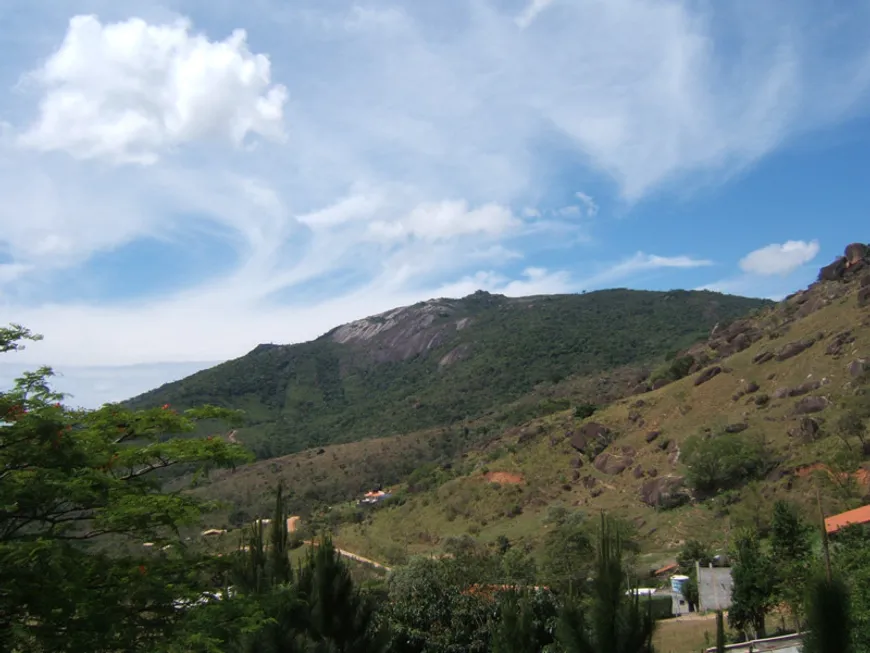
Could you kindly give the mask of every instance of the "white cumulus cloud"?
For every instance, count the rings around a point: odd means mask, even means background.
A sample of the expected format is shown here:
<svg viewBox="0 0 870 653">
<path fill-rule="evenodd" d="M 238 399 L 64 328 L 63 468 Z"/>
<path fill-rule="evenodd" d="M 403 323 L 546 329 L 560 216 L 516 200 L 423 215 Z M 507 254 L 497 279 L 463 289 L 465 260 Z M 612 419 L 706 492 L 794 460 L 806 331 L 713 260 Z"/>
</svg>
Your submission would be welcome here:
<svg viewBox="0 0 870 653">
<path fill-rule="evenodd" d="M 583 281 L 582 285 L 589 288 L 598 287 L 631 277 L 643 272 L 659 269 L 688 269 L 709 266 L 713 264 L 709 259 L 698 259 L 688 256 L 662 256 L 638 252 L 632 256 L 627 258 Z"/>
<path fill-rule="evenodd" d="M 36 123 L 19 139 L 23 145 L 39 150 L 64 150 L 79 158 L 105 157 L 124 162 L 154 163 L 163 151 L 198 139 L 219 138 L 240 145 L 249 133 L 277 139 L 283 136 L 283 109 L 288 93 L 282 85 L 272 84 L 269 57 L 248 51 L 245 30 L 235 30 L 225 41 L 210 41 L 205 36 L 192 33 L 189 21 L 152 25 L 139 18 L 104 25 L 93 14 L 73 17 L 61 46 L 30 78 L 44 90 Z"/>
<path fill-rule="evenodd" d="M 803 265 L 810 262 L 817 256 L 820 247 L 818 240 L 806 241 L 798 240 L 796 241 L 790 240 L 780 244 L 771 244 L 753 251 L 740 260 L 739 265 L 743 272 L 760 275 L 787 275 Z"/>
</svg>

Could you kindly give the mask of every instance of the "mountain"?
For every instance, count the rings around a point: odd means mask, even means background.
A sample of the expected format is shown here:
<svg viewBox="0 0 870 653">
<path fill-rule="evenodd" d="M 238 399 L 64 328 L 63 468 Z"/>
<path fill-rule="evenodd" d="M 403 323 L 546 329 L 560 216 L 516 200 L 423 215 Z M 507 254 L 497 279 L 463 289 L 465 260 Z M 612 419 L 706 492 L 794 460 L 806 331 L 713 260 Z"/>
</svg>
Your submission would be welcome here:
<svg viewBox="0 0 870 653">
<path fill-rule="evenodd" d="M 470 536 L 491 544 L 506 536 L 513 546 L 537 550 L 554 521 L 567 510 L 594 515 L 603 510 L 623 519 L 636 530 L 650 565 L 672 559 L 681 542 L 692 537 L 723 545 L 733 529 L 749 524 L 765 529 L 775 500 L 783 497 L 803 507 L 808 519 L 818 515 L 817 495 L 826 514 L 834 514 L 870 502 L 870 248 L 852 244 L 844 256 L 820 270 L 819 281 L 781 301 L 709 331 L 707 337 L 676 352 L 627 393 L 611 387 L 608 401 L 596 410 L 575 399 L 596 391 L 612 372 L 542 386 L 517 401 L 458 425 L 317 449 L 255 463 L 233 473 L 220 472 L 196 492 L 232 503 L 236 514 L 219 516 L 224 527 L 243 522 L 239 515 L 266 514 L 271 489 L 280 478 L 294 491 L 292 505 L 310 529 L 328 525 L 343 548 L 383 562 L 399 562 L 409 554 L 442 552 L 451 537 Z M 568 407 L 547 411 L 512 427 L 499 423 L 498 416 L 521 405 L 551 401 L 563 396 L 572 398 Z M 378 483 L 388 484 L 394 498 L 378 506 L 361 510 L 353 500 Z M 489 431 L 471 444 L 463 441 L 463 429 Z"/>
<path fill-rule="evenodd" d="M 713 331 L 708 339 L 681 352 L 659 370 L 660 387 L 619 399 L 589 415 L 566 409 L 505 430 L 449 467 L 424 466 L 392 488 L 395 500 L 362 514 L 346 506 L 338 537 L 341 546 L 379 560 L 398 561 L 409 553 L 439 551 L 451 537 L 469 535 L 489 543 L 505 536 L 515 546 L 537 548 L 561 510 L 579 510 L 591 516 L 603 510 L 623 518 L 636 529 L 650 565 L 671 558 L 683 540 L 694 538 L 724 545 L 733 529 L 750 524 L 763 530 L 769 525 L 773 502 L 781 497 L 798 504 L 810 519 L 819 514 L 818 499 L 829 516 L 870 502 L 870 248 L 856 243 L 846 250 L 846 255 L 820 271 L 818 282 L 755 314 Z M 333 511 L 311 516 L 315 523 L 336 523 Z M 676 381 L 669 375 L 674 366 L 686 372 Z"/>
<path fill-rule="evenodd" d="M 245 410 L 249 422 L 237 435 L 262 458 L 276 456 L 308 448 L 410 432 L 478 417 L 527 394 L 542 384 L 558 383 L 567 377 L 586 377 L 624 366 L 650 365 L 706 336 L 717 325 L 722 326 L 770 302 L 708 292 L 683 291 L 651 292 L 619 289 L 584 294 L 514 298 L 478 292 L 461 299 L 436 299 L 397 309 L 338 327 L 312 342 L 290 345 L 261 344 L 248 354 L 129 400 L 133 408 L 169 403 L 178 407 L 207 403 Z M 641 371 L 630 380 L 635 386 L 647 376 Z"/>
</svg>

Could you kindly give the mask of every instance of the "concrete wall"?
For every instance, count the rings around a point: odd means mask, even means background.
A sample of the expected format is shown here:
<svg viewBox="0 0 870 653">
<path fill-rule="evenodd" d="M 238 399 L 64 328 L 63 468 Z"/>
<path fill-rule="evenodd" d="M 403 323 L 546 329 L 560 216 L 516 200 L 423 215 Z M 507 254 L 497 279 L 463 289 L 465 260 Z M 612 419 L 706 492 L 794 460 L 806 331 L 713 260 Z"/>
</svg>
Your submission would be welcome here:
<svg viewBox="0 0 870 653">
<path fill-rule="evenodd" d="M 726 610 L 730 607 L 731 601 L 732 581 L 730 568 L 700 567 L 696 562 L 699 596 L 699 612 L 722 610 Z"/>
</svg>

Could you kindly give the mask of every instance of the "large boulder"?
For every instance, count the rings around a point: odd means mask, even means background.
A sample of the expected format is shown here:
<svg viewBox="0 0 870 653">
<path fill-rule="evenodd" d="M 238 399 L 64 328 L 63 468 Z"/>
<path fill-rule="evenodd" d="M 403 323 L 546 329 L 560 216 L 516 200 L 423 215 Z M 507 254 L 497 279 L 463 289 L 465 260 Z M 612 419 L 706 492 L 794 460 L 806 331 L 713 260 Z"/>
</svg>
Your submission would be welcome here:
<svg viewBox="0 0 870 653">
<path fill-rule="evenodd" d="M 870 258 L 870 248 L 866 245 L 862 243 L 853 243 L 846 246 L 845 253 L 846 265 L 850 268 L 869 258 Z"/>
<path fill-rule="evenodd" d="M 775 357 L 775 353 L 768 351 L 760 351 L 752 358 L 752 363 L 757 364 L 762 364 L 771 360 Z"/>
<path fill-rule="evenodd" d="M 841 354 L 847 344 L 850 344 L 855 341 L 855 337 L 850 329 L 836 334 L 832 338 L 825 351 L 826 355 L 837 356 Z"/>
<path fill-rule="evenodd" d="M 811 381 L 807 381 L 796 387 L 789 390 L 788 394 L 792 397 L 801 396 L 806 394 L 821 387 L 821 382 L 816 380 Z"/>
<path fill-rule="evenodd" d="M 854 378 L 857 378 L 863 375 L 870 370 L 870 365 L 866 360 L 862 359 L 858 359 L 851 362 L 848 367 L 849 374 Z"/>
<path fill-rule="evenodd" d="M 777 361 L 784 361 L 797 355 L 804 351 L 813 345 L 816 339 L 811 338 L 807 338 L 798 341 L 794 341 L 789 343 L 784 346 L 777 352 L 776 357 Z"/>
<path fill-rule="evenodd" d="M 788 431 L 789 436 L 796 438 L 804 442 L 811 442 L 817 440 L 820 436 L 821 429 L 819 423 L 814 419 L 810 417 L 802 417 L 797 425 Z"/>
<path fill-rule="evenodd" d="M 597 455 L 594 461 L 594 465 L 597 470 L 608 475 L 618 475 L 633 464 L 633 459 L 626 456 L 618 456 L 607 453 Z"/>
<path fill-rule="evenodd" d="M 858 306 L 862 308 L 865 307 L 870 306 L 870 286 L 866 286 L 859 289 L 857 296 L 857 300 Z"/>
<path fill-rule="evenodd" d="M 746 430 L 748 428 L 748 424 L 744 422 L 739 422 L 741 423 L 736 423 L 727 425 L 724 429 L 725 433 L 734 434 L 739 433 Z"/>
<path fill-rule="evenodd" d="M 639 492 L 641 501 L 647 505 L 655 508 L 668 509 L 677 507 L 691 501 L 691 495 L 684 485 L 684 478 L 680 476 L 669 476 L 665 477 L 652 478 L 643 483 Z"/>
<path fill-rule="evenodd" d="M 695 380 L 694 385 L 697 386 L 707 382 L 722 372 L 722 368 L 719 366 L 713 366 L 701 372 Z"/>
<path fill-rule="evenodd" d="M 842 279 L 845 273 L 847 259 L 844 257 L 838 257 L 835 261 L 828 265 L 821 268 L 818 277 L 818 281 L 838 281 Z"/>
<path fill-rule="evenodd" d="M 577 450 L 593 458 L 603 451 L 610 443 L 614 436 L 609 428 L 599 423 L 593 422 L 587 422 L 580 427 L 570 438 L 570 444 Z"/>
<path fill-rule="evenodd" d="M 795 405 L 794 410 L 795 414 L 807 414 L 820 412 L 826 408 L 829 404 L 828 400 L 824 397 L 820 396 L 807 396 L 798 401 Z"/>
</svg>

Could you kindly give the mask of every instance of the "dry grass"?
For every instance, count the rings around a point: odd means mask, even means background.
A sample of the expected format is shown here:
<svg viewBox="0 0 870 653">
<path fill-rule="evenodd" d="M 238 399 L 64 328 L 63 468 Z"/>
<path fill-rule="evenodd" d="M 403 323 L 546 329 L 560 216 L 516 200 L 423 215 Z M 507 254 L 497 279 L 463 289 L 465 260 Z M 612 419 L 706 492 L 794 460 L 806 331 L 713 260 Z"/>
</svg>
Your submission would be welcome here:
<svg viewBox="0 0 870 653">
<path fill-rule="evenodd" d="M 714 645 L 716 628 L 715 615 L 693 616 L 659 621 L 653 640 L 656 653 L 697 653 L 704 650 L 708 646 Z"/>
<path fill-rule="evenodd" d="M 578 455 L 564 435 L 579 425 L 569 410 L 537 420 L 503 435 L 484 452 L 471 456 L 464 462 L 477 470 L 431 491 L 411 496 L 404 505 L 377 512 L 365 524 L 343 527 L 338 538 L 349 548 L 374 557 L 387 551 L 426 552 L 438 549 L 446 536 L 468 533 L 487 541 L 504 534 L 514 541 L 538 543 L 546 532 L 544 520 L 548 506 L 559 505 L 580 509 L 590 514 L 607 510 L 635 522 L 651 565 L 669 558 L 686 538 L 702 536 L 715 544 L 725 544 L 732 528 L 769 510 L 775 498 L 788 497 L 799 504 L 808 500 L 812 479 L 799 477 L 765 481 L 744 493 L 750 512 L 736 505 L 726 517 L 701 504 L 660 512 L 640 502 L 639 488 L 648 478 L 636 478 L 630 469 L 614 477 L 601 473 L 586 461 L 576 474 L 572 462 Z M 729 424 L 747 422 L 747 434 L 762 439 L 783 458 L 782 468 L 790 469 L 819 462 L 838 441 L 832 436 L 811 444 L 796 442 L 787 432 L 800 421 L 792 411 L 799 398 L 773 398 L 776 389 L 794 387 L 810 379 L 824 380 L 824 386 L 809 394 L 827 396 L 832 405 L 815 416 L 828 436 L 833 432 L 839 399 L 851 393 L 852 380 L 846 368 L 852 360 L 870 351 L 867 311 L 858 310 L 853 293 L 791 324 L 786 333 L 774 339 L 765 338 L 721 363 L 727 370 L 696 388 L 694 375 L 653 392 L 615 402 L 590 418 L 611 427 L 619 436 L 611 448 L 634 447 L 634 463 L 660 476 L 685 474 L 685 467 L 657 445 L 666 438 L 679 443 L 707 428 L 716 433 Z M 751 359 L 761 350 L 775 350 L 792 341 L 820 334 L 825 336 L 806 351 L 788 360 L 753 364 Z M 831 336 L 850 327 L 856 339 L 839 358 L 825 354 Z M 772 399 L 766 406 L 756 406 L 751 395 L 734 401 L 731 395 L 752 380 Z M 524 477 L 524 485 L 480 484 L 484 475 L 506 474 Z M 830 513 L 846 508 L 849 499 L 823 490 L 824 508 Z M 653 428 L 662 432 L 658 441 L 648 444 L 643 436 Z M 594 493 L 583 483 L 585 476 L 595 479 Z M 628 419 L 631 412 L 639 413 L 642 421 Z"/>
</svg>

